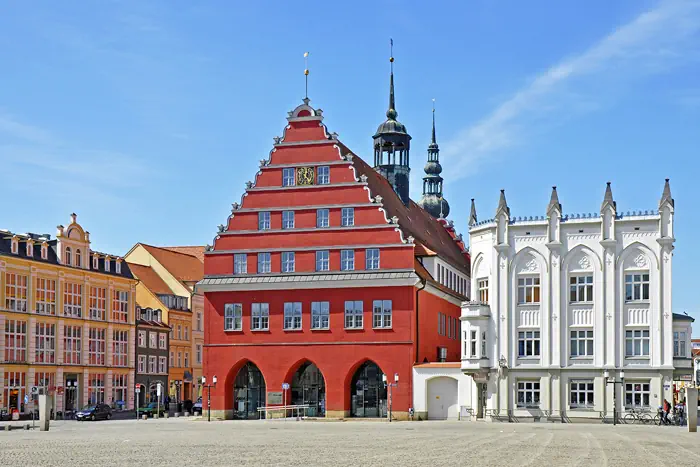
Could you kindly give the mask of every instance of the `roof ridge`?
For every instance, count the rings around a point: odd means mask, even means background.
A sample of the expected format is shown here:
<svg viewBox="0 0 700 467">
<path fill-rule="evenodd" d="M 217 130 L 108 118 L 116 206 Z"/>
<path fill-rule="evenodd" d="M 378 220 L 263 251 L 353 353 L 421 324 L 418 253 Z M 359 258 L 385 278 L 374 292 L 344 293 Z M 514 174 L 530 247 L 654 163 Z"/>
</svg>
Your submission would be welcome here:
<svg viewBox="0 0 700 467">
<path fill-rule="evenodd" d="M 196 256 L 186 253 L 170 249 L 168 249 L 172 247 L 161 247 L 147 244 L 143 243 L 139 243 L 143 246 L 146 247 L 154 248 L 163 251 L 187 256 L 191 258 L 198 259 Z M 201 247 L 204 248 L 204 246 Z M 195 246 L 198 247 L 200 246 Z"/>
</svg>

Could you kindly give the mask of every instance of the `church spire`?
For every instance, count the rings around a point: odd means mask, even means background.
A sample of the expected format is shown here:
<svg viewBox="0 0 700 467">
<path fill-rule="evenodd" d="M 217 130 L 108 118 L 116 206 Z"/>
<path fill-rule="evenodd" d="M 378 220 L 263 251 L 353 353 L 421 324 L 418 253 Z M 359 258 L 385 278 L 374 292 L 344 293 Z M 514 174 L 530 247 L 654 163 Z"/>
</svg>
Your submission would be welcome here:
<svg viewBox="0 0 700 467">
<path fill-rule="evenodd" d="M 448 202 L 443 198 L 443 179 L 441 176 L 442 168 L 439 162 L 439 147 L 436 141 L 435 108 L 433 99 L 432 120 L 432 133 L 431 142 L 428 147 L 428 159 L 424 169 L 425 175 L 423 178 L 423 195 L 418 204 L 435 218 L 446 218 L 450 210 Z"/>
</svg>

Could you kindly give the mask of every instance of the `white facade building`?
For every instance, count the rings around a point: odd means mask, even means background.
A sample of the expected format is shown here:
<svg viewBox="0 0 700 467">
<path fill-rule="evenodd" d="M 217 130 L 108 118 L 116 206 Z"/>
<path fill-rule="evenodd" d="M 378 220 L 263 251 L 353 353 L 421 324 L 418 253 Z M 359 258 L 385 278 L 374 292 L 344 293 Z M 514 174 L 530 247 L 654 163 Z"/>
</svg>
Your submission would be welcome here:
<svg viewBox="0 0 700 467">
<path fill-rule="evenodd" d="M 654 412 L 664 399 L 672 400 L 672 382 L 674 378 L 674 330 L 678 332 L 681 324 L 674 325 L 672 310 L 672 281 L 674 205 L 667 179 L 657 211 L 618 212 L 609 182 L 599 214 L 563 215 L 555 186 L 545 216 L 524 218 L 511 216 L 503 190 L 494 219 L 478 222 L 473 204 L 470 219 L 471 282 L 472 301 L 462 306 L 462 371 L 473 378 L 470 406 L 478 417 L 547 417 L 566 420 L 611 417 L 614 409 L 622 413 L 636 407 Z M 690 324 L 686 319 L 682 325 L 690 337 Z"/>
</svg>

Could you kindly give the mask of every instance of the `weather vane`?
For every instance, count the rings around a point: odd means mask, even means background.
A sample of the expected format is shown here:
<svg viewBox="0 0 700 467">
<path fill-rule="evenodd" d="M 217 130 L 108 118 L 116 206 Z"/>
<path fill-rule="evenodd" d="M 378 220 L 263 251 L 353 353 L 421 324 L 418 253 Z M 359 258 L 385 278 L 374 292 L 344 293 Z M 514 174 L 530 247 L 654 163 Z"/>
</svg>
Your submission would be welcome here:
<svg viewBox="0 0 700 467">
<path fill-rule="evenodd" d="M 304 72 L 305 78 L 305 98 L 308 99 L 308 77 L 309 73 L 308 64 L 308 60 L 309 52 L 305 52 L 304 54 L 305 68 Z"/>
<path fill-rule="evenodd" d="M 390 38 L 390 55 L 391 71 L 393 74 L 393 64 L 394 60 L 393 53 L 393 40 L 394 39 Z"/>
</svg>

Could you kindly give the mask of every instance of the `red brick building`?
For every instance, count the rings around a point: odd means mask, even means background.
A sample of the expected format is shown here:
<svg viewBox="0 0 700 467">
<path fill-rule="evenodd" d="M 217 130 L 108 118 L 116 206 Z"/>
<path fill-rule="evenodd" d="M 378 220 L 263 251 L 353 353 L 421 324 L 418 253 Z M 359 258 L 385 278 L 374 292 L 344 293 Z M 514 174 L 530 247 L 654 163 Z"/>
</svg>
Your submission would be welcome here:
<svg viewBox="0 0 700 467">
<path fill-rule="evenodd" d="M 435 217 L 408 198 L 410 136 L 395 118 L 392 72 L 390 107 L 374 138 L 374 169 L 342 144 L 335 133 L 327 133 L 321 110 L 310 107 L 308 98 L 288 115 L 283 137 L 276 139 L 268 160 L 262 160 L 254 182 L 249 182 L 241 203 L 234 203 L 232 213 L 204 256 L 205 279 L 197 285 L 205 297 L 205 343 L 204 374 L 210 382 L 215 374 L 219 382 L 211 391 L 212 416 L 223 418 L 257 418 L 260 405 L 309 404 L 309 415 L 336 417 L 385 417 L 388 403 L 382 374 L 391 382 L 398 375 L 399 386 L 392 389 L 394 417 L 406 418 L 412 399 L 412 366 L 417 363 L 460 360 L 459 306 L 469 293 L 469 256 L 450 222 Z M 434 188 L 436 171 L 433 163 L 425 185 Z M 433 139 L 431 158 L 437 165 L 437 145 Z"/>
</svg>

